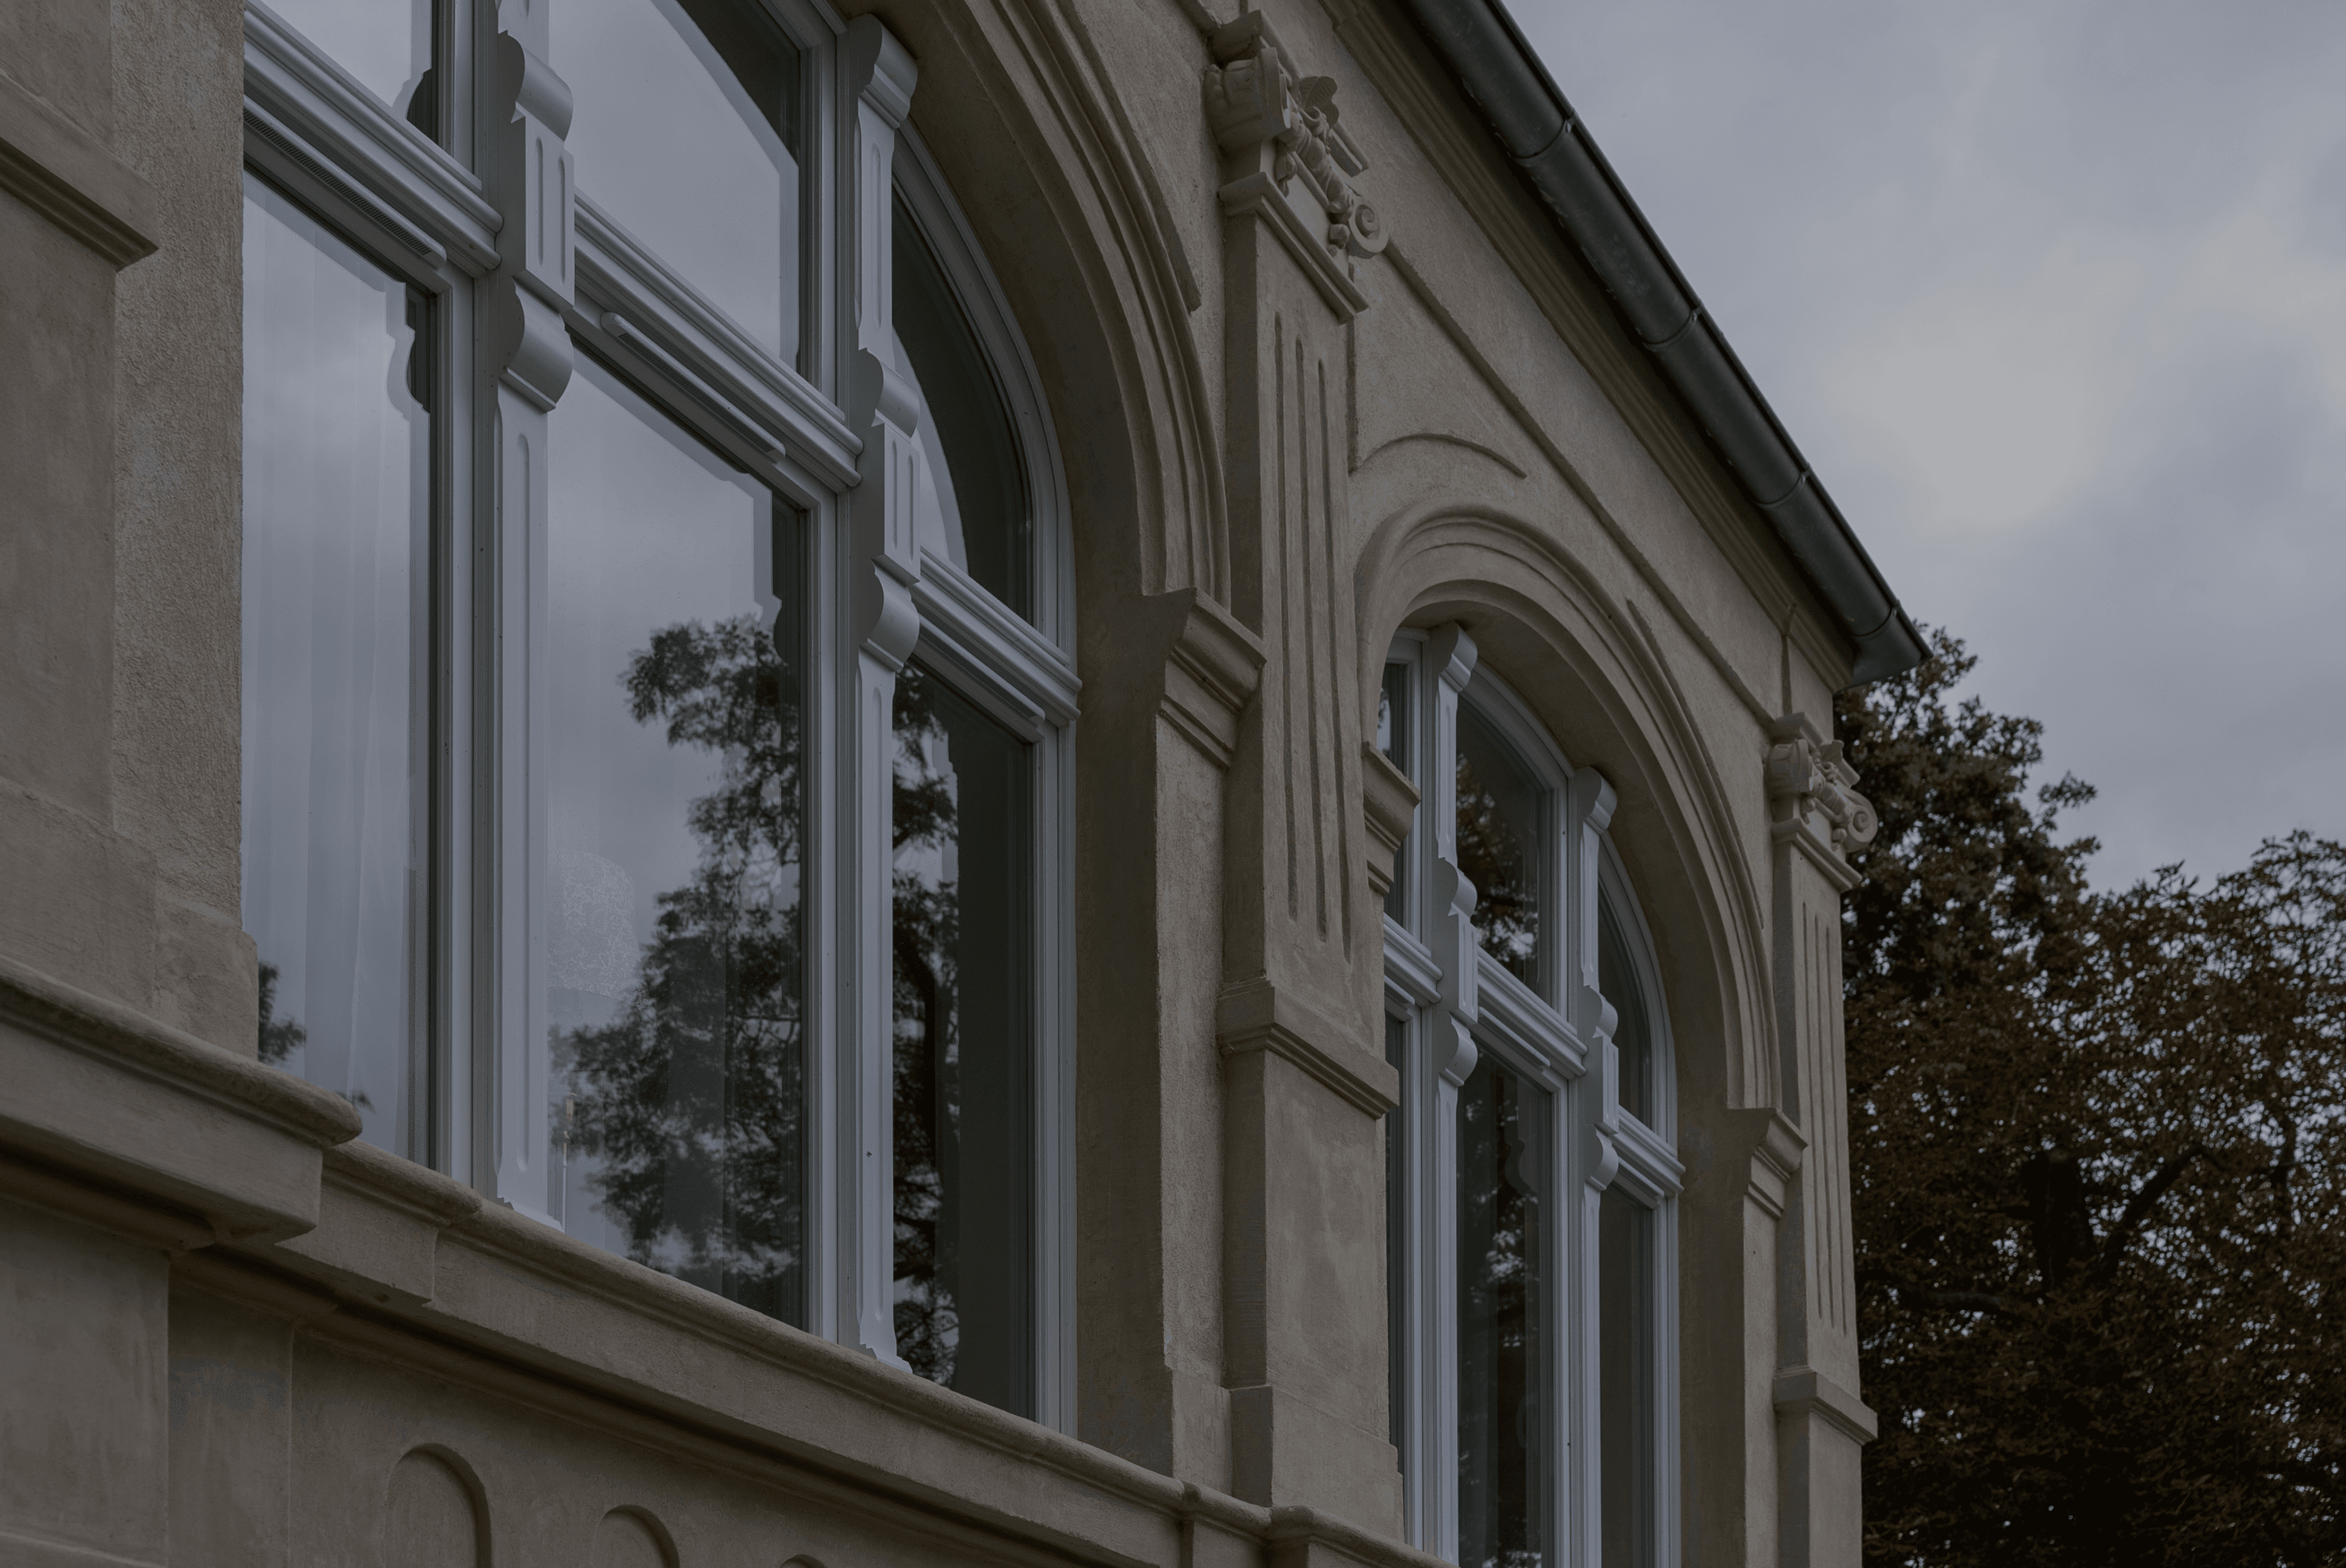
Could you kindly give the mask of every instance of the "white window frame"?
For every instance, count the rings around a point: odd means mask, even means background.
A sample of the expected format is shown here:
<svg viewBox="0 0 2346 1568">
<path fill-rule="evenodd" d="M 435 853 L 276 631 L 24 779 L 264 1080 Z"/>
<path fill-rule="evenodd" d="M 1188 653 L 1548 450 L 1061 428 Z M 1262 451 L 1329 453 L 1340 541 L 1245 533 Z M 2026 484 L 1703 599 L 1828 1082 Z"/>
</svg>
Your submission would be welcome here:
<svg viewBox="0 0 2346 1568">
<path fill-rule="evenodd" d="M 1677 1205 L 1684 1173 L 1675 1151 L 1675 1091 L 1670 1030 L 1650 930 L 1606 830 L 1617 805 L 1612 789 L 1593 769 L 1574 769 L 1512 687 L 1478 664 L 1474 639 L 1456 625 L 1398 634 L 1386 662 L 1406 667 L 1409 699 L 1393 719 L 1393 750 L 1423 793 L 1396 873 L 1403 918 L 1385 917 L 1385 1014 L 1406 1028 L 1398 1152 L 1406 1202 L 1387 1222 L 1398 1228 L 1401 1387 L 1396 1391 L 1406 1528 L 1411 1543 L 1455 1562 L 1459 1553 L 1456 1255 L 1458 1095 L 1484 1051 L 1550 1095 L 1554 1111 L 1544 1244 L 1553 1277 L 1544 1282 L 1550 1545 L 1567 1568 L 1599 1568 L 1602 1557 L 1598 1354 L 1597 1205 L 1612 1186 L 1654 1213 L 1652 1420 L 1656 1563 L 1678 1564 Z M 1469 911 L 1457 901 L 1455 748 L 1462 701 L 1504 738 L 1543 789 L 1538 989 L 1526 985 L 1476 943 Z M 1654 1125 L 1621 1108 L 1615 1010 L 1598 988 L 1597 914 L 1600 896 L 1618 919 L 1651 1020 Z"/>
<path fill-rule="evenodd" d="M 259 0 L 249 0 L 245 31 L 246 164 L 432 301 L 434 429 L 428 839 L 430 925 L 418 1057 L 434 1088 L 418 1148 L 446 1173 L 541 1219 L 547 1132 L 543 1008 L 544 826 L 528 782 L 545 754 L 545 429 L 580 351 L 617 366 L 675 422 L 805 514 L 810 559 L 807 815 L 807 1318 L 810 1329 L 893 1361 L 889 812 L 894 670 L 917 658 L 1032 747 L 1034 756 L 1035 1420 L 1072 1433 L 1075 1422 L 1072 842 L 1076 681 L 1068 494 L 1039 375 L 974 234 L 906 119 L 918 76 L 908 55 L 874 18 L 850 25 L 822 0 L 758 0 L 804 53 L 802 311 L 800 362 L 783 364 L 594 203 L 594 170 L 571 167 L 553 96 L 523 88 L 525 115 L 496 100 L 499 55 L 517 41 L 543 74 L 563 0 L 440 0 L 434 70 L 444 148 L 417 131 Z M 858 391 L 869 353 L 891 331 L 891 204 L 902 198 L 943 266 L 992 365 L 1018 437 L 1033 512 L 1032 621 L 1020 618 L 951 564 L 912 547 L 903 430 L 873 434 L 903 409 Z M 481 330 L 500 290 L 525 274 L 535 337 L 512 364 L 488 364 Z M 501 137 L 526 135 L 550 172 L 545 188 L 499 190 Z M 877 628 L 856 618 L 876 582 L 885 611 Z"/>
</svg>

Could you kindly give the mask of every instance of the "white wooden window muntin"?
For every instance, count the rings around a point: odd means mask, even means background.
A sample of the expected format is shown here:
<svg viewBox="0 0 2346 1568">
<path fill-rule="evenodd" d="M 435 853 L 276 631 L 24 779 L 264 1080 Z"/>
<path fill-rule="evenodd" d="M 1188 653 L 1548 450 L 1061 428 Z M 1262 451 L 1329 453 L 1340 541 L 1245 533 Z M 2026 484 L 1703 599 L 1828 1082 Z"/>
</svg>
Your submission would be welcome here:
<svg viewBox="0 0 2346 1568">
<path fill-rule="evenodd" d="M 1570 841 L 1591 809 L 1617 810 L 1596 776 L 1575 771 L 1518 696 L 1496 675 L 1474 664 L 1466 680 L 1430 667 L 1455 644 L 1405 627 L 1387 657 L 1412 672 L 1394 747 L 1422 795 L 1402 856 L 1408 864 L 1400 919 L 1386 917 L 1386 1014 L 1403 1023 L 1406 1044 L 1402 1100 L 1404 1213 L 1388 1218 L 1402 1228 L 1403 1325 L 1400 1431 L 1406 1531 L 1413 1544 L 1457 1559 L 1456 1275 L 1456 1089 L 1485 1050 L 1552 1095 L 1550 1201 L 1543 1217 L 1554 1278 L 1546 1283 L 1553 1549 L 1569 1568 L 1600 1564 L 1597 1201 L 1613 1186 L 1654 1217 L 1652 1454 L 1657 1563 L 1674 1568 L 1678 1559 L 1677 1469 L 1677 1203 L 1684 1171 L 1674 1149 L 1675 1087 L 1668 1020 L 1650 932 L 1608 833 L 1595 831 L 1593 856 Z M 1444 972 L 1434 899 L 1444 886 L 1439 813 L 1454 813 L 1454 704 L 1468 701 L 1537 773 L 1544 789 L 1539 987 L 1529 986 L 1476 945 L 1471 987 Z M 1601 895 L 1620 922 L 1652 1028 L 1654 1126 L 1627 1115 L 1618 1104 L 1617 1049 L 1603 1032 L 1608 1007 L 1596 993 L 1593 919 Z M 1459 1028 L 1460 996 L 1472 998 L 1472 1016 Z M 1462 1067 L 1453 1032 L 1470 1042 Z"/>
<path fill-rule="evenodd" d="M 490 1113 L 510 1058 L 536 1034 L 526 933 L 543 900 L 527 786 L 532 697 L 527 657 L 486 663 L 494 647 L 531 637 L 544 514 L 499 526 L 498 399 L 475 383 L 472 283 L 497 270 L 500 214 L 459 149 L 474 145 L 481 62 L 498 29 L 491 0 L 441 0 L 436 56 L 444 148 L 394 114 L 298 32 L 255 0 L 245 14 L 247 163 L 382 264 L 433 298 L 435 436 L 431 802 L 432 939 L 426 961 L 434 1164 L 493 1192 L 514 1123 Z M 809 558 L 807 734 L 806 1019 L 808 1051 L 808 1326 L 831 1338 L 853 1338 L 839 1288 L 849 1226 L 876 1230 L 883 1252 L 892 1216 L 845 1203 L 851 1139 L 841 1125 L 841 1072 L 854 1056 L 887 1054 L 891 1039 L 862 1040 L 840 993 L 850 965 L 837 914 L 849 889 L 838 841 L 843 794 L 858 789 L 845 614 L 844 507 L 860 475 L 842 386 L 858 259 L 850 170 L 857 109 L 842 89 L 844 20 L 819 0 L 760 0 L 804 54 L 803 299 L 800 363 L 781 363 L 659 259 L 656 237 L 634 237 L 594 206 L 591 169 L 578 175 L 576 300 L 564 321 L 576 345 L 617 368 L 668 416 L 805 514 Z M 1031 744 L 1035 761 L 1036 1324 L 1036 1419 L 1074 1430 L 1072 817 L 1076 680 L 1067 494 L 1040 378 L 999 286 L 927 153 L 907 128 L 897 133 L 892 193 L 902 194 L 967 310 L 1014 419 L 1030 491 L 1034 622 L 1020 619 L 948 564 L 925 560 L 916 593 L 924 636 L 915 657 Z"/>
</svg>

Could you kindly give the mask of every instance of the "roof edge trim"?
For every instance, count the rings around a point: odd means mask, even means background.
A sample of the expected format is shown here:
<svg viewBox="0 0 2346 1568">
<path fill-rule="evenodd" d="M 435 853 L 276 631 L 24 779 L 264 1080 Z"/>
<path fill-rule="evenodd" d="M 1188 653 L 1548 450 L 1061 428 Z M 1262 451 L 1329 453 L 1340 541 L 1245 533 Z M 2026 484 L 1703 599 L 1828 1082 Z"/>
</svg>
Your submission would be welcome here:
<svg viewBox="0 0 2346 1568">
<path fill-rule="evenodd" d="M 1706 433 L 1715 448 L 1856 647 L 1851 683 L 1863 684 L 1912 669 L 1928 656 L 1922 636 L 1848 524 L 1500 0 L 1401 0 L 1432 40 L 1500 144 L 1611 298 L 1621 318 Z"/>
</svg>

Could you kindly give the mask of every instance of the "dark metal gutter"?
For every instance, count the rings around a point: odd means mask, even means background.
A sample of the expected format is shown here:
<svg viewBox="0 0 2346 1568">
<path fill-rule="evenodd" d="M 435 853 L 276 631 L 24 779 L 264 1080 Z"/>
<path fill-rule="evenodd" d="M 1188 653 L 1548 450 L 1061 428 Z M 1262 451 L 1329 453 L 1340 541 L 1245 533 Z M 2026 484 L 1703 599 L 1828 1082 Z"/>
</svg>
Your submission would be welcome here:
<svg viewBox="0 0 2346 1568">
<path fill-rule="evenodd" d="M 1851 679 L 1861 684 L 1911 669 L 1926 657 L 1923 638 L 1899 602 L 1572 109 L 1498 0 L 1402 0 L 1431 37 L 1515 163 L 1612 298 L 1624 321 L 1649 353 L 1857 647 Z"/>
</svg>

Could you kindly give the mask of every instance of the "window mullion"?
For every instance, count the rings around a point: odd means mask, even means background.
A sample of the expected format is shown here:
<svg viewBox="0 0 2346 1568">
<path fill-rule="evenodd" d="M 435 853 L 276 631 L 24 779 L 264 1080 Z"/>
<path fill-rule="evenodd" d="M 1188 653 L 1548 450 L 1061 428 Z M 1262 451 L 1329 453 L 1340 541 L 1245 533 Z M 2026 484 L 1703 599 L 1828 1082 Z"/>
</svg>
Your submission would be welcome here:
<svg viewBox="0 0 2346 1568">
<path fill-rule="evenodd" d="M 1568 1156 L 1563 1166 L 1564 1190 L 1573 1196 L 1564 1211 L 1566 1390 L 1562 1419 L 1566 1472 L 1561 1479 L 1566 1536 L 1560 1554 L 1570 1568 L 1596 1568 L 1603 1560 L 1602 1520 L 1599 1229 L 1602 1197 L 1618 1170 L 1618 1052 L 1611 1038 L 1616 1014 L 1598 989 L 1599 871 L 1605 834 L 1617 798 L 1608 782 L 1592 769 L 1582 768 L 1571 779 L 1563 801 L 1564 881 L 1562 951 L 1566 955 L 1557 997 L 1574 1035 L 1586 1052 L 1590 1070 L 1573 1084 L 1566 1095 Z"/>
<path fill-rule="evenodd" d="M 1454 623 L 1430 636 L 1422 661 L 1423 693 L 1428 716 L 1423 820 L 1433 830 L 1425 837 L 1425 932 L 1442 974 L 1441 996 L 1427 1012 L 1413 1090 L 1424 1112 L 1421 1133 L 1425 1270 L 1418 1300 L 1425 1366 L 1420 1407 L 1421 1533 L 1423 1549 L 1455 1561 L 1459 1548 L 1458 1474 L 1458 1095 L 1475 1065 L 1479 951 L 1472 921 L 1474 893 L 1457 866 L 1456 755 L 1459 702 L 1476 662 L 1476 645 Z"/>
<path fill-rule="evenodd" d="M 484 707 L 490 852 L 484 858 L 487 984 L 482 997 L 491 1026 L 474 1033 L 497 1044 L 484 1065 L 494 1135 L 493 1194 L 519 1211 L 554 1225 L 548 1199 L 550 1060 L 545 996 L 547 960 L 546 825 L 538 800 L 550 754 L 546 647 L 549 414 L 569 382 L 575 358 L 562 313 L 572 303 L 575 177 L 566 143 L 570 93 L 548 65 L 546 8 L 507 7 L 490 46 L 497 68 L 481 73 L 484 183 L 504 219 L 497 235 L 500 268 L 484 285 L 479 441 L 491 458 L 483 489 L 489 533 L 481 649 L 488 669 Z"/>
<path fill-rule="evenodd" d="M 900 1367 L 893 1324 L 894 1273 L 892 872 L 893 703 L 898 676 L 917 640 L 921 622 L 911 592 L 920 575 L 913 517 L 918 453 L 912 436 L 914 400 L 894 370 L 892 344 L 892 158 L 918 74 L 910 56 L 875 17 L 852 24 L 844 42 L 853 107 L 848 129 L 854 353 L 850 376 L 850 427 L 862 441 L 861 482 L 852 494 L 846 569 L 847 642 L 841 673 L 847 726 L 841 806 L 851 863 L 842 868 L 842 929 L 846 933 L 841 1113 L 852 1171 L 844 1172 L 840 1325 L 843 1339 Z"/>
</svg>

